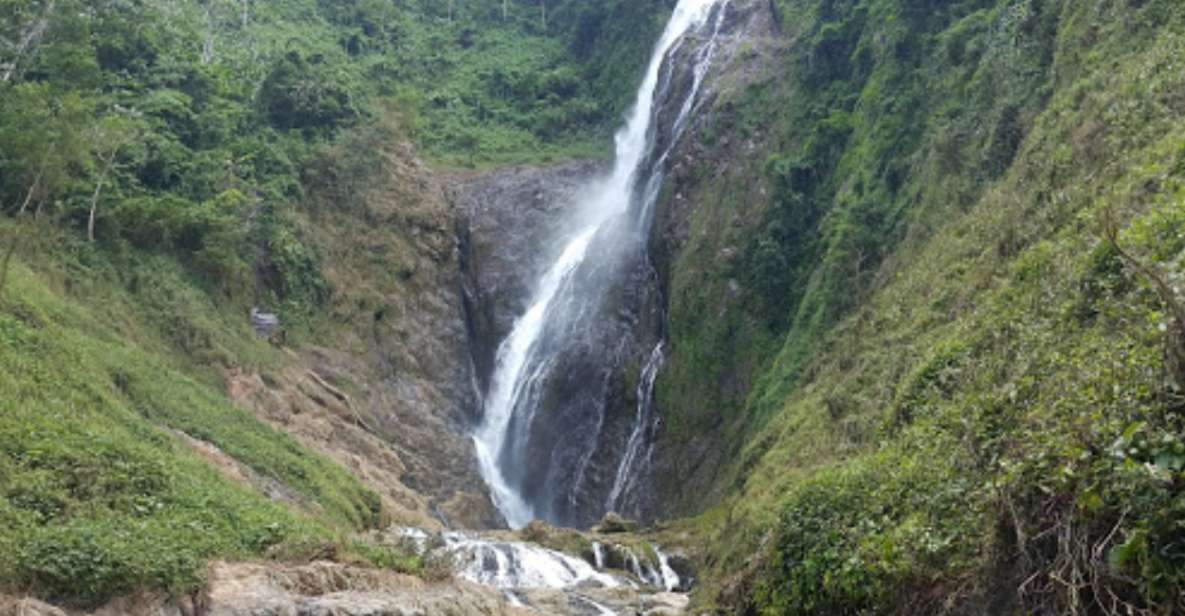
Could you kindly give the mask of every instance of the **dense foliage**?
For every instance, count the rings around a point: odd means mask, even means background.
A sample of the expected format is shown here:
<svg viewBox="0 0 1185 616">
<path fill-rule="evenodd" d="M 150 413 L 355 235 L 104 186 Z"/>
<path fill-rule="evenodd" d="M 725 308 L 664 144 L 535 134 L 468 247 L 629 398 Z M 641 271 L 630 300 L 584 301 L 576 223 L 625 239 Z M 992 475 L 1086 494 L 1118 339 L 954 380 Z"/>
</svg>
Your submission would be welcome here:
<svg viewBox="0 0 1185 616">
<path fill-rule="evenodd" d="M 117 1 L 42 0 L 5 3 L 0 69 L 0 200 L 4 213 L 49 216 L 117 248 L 143 249 L 181 256 L 212 284 L 233 291 L 249 285 L 252 270 L 269 274 L 258 299 L 308 311 L 320 298 L 312 254 L 304 249 L 289 224 L 291 206 L 303 198 L 301 172 L 312 152 L 350 127 L 367 125 L 384 112 L 401 115 L 405 128 L 434 159 L 457 163 L 527 160 L 601 151 L 635 77 L 627 60 L 643 56 L 664 11 L 661 3 L 555 3 L 544 21 L 535 4 L 488 2 L 375 2 L 123 0 Z"/>
<path fill-rule="evenodd" d="M 688 511 L 719 495 L 724 502 L 690 524 L 708 546 L 702 598 L 729 609 L 772 614 L 931 613 L 1174 613 L 1185 611 L 1185 401 L 1185 301 L 1181 296 L 1185 243 L 1185 7 L 1175 0 L 774 0 L 775 42 L 753 40 L 745 87 L 723 91 L 698 135 L 703 156 L 671 174 L 697 206 L 686 245 L 669 269 L 669 358 L 657 389 L 676 478 L 664 499 Z M 345 0 L 0 0 L 0 346 L 0 575 L 0 588 L 89 604 L 143 586 L 192 591 L 208 558 L 294 553 L 384 521 L 376 496 L 341 469 L 231 406 L 217 388 L 223 367 L 280 363 L 277 352 L 251 335 L 242 317 L 251 303 L 278 307 L 287 323 L 316 321 L 330 292 L 304 214 L 341 215 L 378 169 L 373 140 L 411 137 L 436 165 L 471 166 L 602 154 L 669 1 Z M 290 508 L 214 472 L 180 434 L 185 433 L 290 490 Z M 414 569 L 402 556 L 361 548 L 378 565 Z"/>
</svg>

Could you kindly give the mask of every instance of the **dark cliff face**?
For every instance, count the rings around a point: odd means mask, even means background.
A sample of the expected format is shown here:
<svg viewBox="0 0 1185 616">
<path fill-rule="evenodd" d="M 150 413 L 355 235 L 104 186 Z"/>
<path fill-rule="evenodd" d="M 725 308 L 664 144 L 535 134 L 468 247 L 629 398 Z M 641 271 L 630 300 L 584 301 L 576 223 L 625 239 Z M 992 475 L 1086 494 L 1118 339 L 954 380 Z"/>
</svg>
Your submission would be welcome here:
<svg viewBox="0 0 1185 616">
<path fill-rule="evenodd" d="M 635 384 L 641 363 L 657 343 L 662 315 L 653 273 L 642 253 L 642 245 L 634 242 L 628 250 L 606 250 L 590 260 L 577 275 L 576 285 L 607 290 L 598 300 L 549 324 L 548 340 L 557 341 L 549 376 L 530 399 L 537 411 L 511 428 L 524 442 L 505 463 L 512 481 L 522 486 L 524 496 L 535 505 L 541 518 L 574 526 L 588 526 L 603 514 L 624 445 L 629 436 L 636 407 Z M 488 390 L 498 348 L 530 301 L 538 280 L 557 257 L 569 229 L 573 207 L 585 187 L 607 168 L 600 162 L 579 162 L 555 167 L 499 170 L 458 184 L 451 195 L 460 217 L 458 226 L 466 308 L 478 387 L 483 394 Z M 603 229 L 607 236 L 633 233 L 619 228 Z"/>
<path fill-rule="evenodd" d="M 449 193 L 456 213 L 463 301 L 469 329 L 470 349 L 476 369 L 477 389 L 483 393 L 487 388 L 498 346 L 510 331 L 515 321 L 527 308 L 536 283 L 563 248 L 559 241 L 564 232 L 568 213 L 585 184 L 603 170 L 605 164 L 595 161 L 579 161 L 551 167 L 523 167 L 497 170 L 457 181 Z M 480 420 L 480 408 L 473 419 Z"/>
<path fill-rule="evenodd" d="M 772 3 L 761 0 L 732 0 L 726 9 L 725 32 L 711 70 L 707 73 L 699 107 L 672 154 L 649 240 L 649 250 L 666 303 L 667 362 L 659 375 L 655 405 L 663 418 L 655 431 L 654 461 L 645 480 L 650 497 L 642 511 L 646 519 L 677 517 L 706 508 L 723 497 L 719 479 L 736 452 L 729 450 L 730 406 L 743 403 L 758 370 L 746 331 L 732 329 L 730 314 L 750 314 L 754 308 L 741 290 L 741 284 L 727 273 L 737 271 L 745 239 L 772 201 L 772 192 L 759 171 L 765 165 L 769 150 L 763 126 L 745 124 L 729 101 L 768 78 L 783 41 L 778 34 Z M 701 336 L 722 326 L 729 329 L 716 335 L 717 357 L 724 358 L 705 370 Z M 685 391 L 688 374 L 712 374 L 709 382 L 697 377 L 693 396 Z"/>
<path fill-rule="evenodd" d="M 511 428 L 525 436 L 526 446 L 508 466 L 521 470 L 517 478 L 541 517 L 563 524 L 586 526 L 594 523 L 610 506 L 607 502 L 637 413 L 636 385 L 644 362 L 660 339 L 662 310 L 655 277 L 638 243 L 626 250 L 606 252 L 602 258 L 590 260 L 578 273 L 576 283 L 584 288 L 607 290 L 600 300 L 549 323 L 546 339 L 556 345 L 549 373 L 534 402 L 538 406 L 530 421 Z M 615 230 L 610 228 L 602 230 L 611 235 Z"/>
</svg>

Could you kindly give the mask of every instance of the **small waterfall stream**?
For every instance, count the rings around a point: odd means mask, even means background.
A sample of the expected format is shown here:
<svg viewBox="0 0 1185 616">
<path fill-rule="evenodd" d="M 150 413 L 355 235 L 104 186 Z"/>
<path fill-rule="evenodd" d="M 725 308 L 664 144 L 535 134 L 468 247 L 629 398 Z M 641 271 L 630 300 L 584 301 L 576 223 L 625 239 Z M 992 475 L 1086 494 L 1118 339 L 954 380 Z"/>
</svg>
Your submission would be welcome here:
<svg viewBox="0 0 1185 616">
<path fill-rule="evenodd" d="M 532 441 L 536 415 L 544 401 L 556 398 L 552 385 L 563 370 L 561 355 L 583 352 L 575 345 L 588 344 L 572 333 L 597 318 L 598 306 L 608 287 L 599 271 L 628 253 L 645 256 L 643 245 L 661 186 L 665 163 L 695 108 L 699 90 L 711 62 L 723 19 L 723 10 L 712 10 L 726 0 L 680 0 L 654 51 L 627 122 L 616 137 L 616 159 L 611 173 L 591 183 L 577 207 L 574 228 L 557 259 L 540 278 L 528 307 L 499 346 L 484 405 L 482 422 L 473 435 L 479 468 L 490 489 L 494 503 L 512 528 L 520 528 L 539 516 L 563 524 L 551 508 L 540 508 L 540 494 L 555 501 L 557 491 L 567 490 L 566 504 L 577 506 L 575 496 L 586 480 L 605 420 L 604 403 L 587 403 L 598 415 L 566 429 L 588 432 L 577 450 L 558 453 L 565 462 L 563 485 L 540 485 L 528 449 L 544 447 Z M 644 363 L 636 390 L 637 404 L 633 427 L 613 476 L 600 489 L 606 511 L 620 504 L 634 486 L 634 474 L 651 457 L 644 438 L 655 420 L 652 406 L 654 383 L 664 358 L 661 340 Z M 705 39 L 678 71 L 665 62 L 694 34 Z M 658 136 L 659 104 L 679 112 L 661 141 Z M 588 380 L 606 397 L 609 377 L 593 377 Z M 677 75 L 692 75 L 677 93 L 672 88 Z M 663 141 L 665 150 L 658 152 L 658 142 Z M 677 100 L 659 100 L 673 94 Z"/>
<path fill-rule="evenodd" d="M 634 426 L 617 470 L 614 482 L 606 502 L 606 509 L 611 511 L 618 507 L 623 497 L 637 475 L 633 473 L 639 464 L 649 464 L 650 450 L 643 456 L 641 452 L 644 445 L 645 432 L 652 425 L 654 385 L 660 368 L 665 357 L 663 353 L 664 345 L 660 342 L 655 348 L 642 370 L 637 390 L 637 413 Z"/>
</svg>

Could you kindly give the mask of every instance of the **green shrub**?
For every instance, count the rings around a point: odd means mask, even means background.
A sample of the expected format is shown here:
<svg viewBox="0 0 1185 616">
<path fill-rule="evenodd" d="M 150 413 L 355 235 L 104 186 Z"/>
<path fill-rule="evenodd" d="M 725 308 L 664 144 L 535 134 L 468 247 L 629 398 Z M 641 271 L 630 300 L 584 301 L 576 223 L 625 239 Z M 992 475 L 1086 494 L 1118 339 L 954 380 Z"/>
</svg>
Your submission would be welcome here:
<svg viewBox="0 0 1185 616">
<path fill-rule="evenodd" d="M 965 481 L 952 472 L 946 455 L 931 457 L 936 448 L 885 451 L 855 460 L 819 474 L 801 484 L 788 496 L 777 531 L 777 546 L 767 583 L 758 589 L 758 601 L 764 614 L 848 614 L 872 612 L 949 566 L 951 561 L 969 556 L 958 552 L 962 535 L 981 531 L 982 524 L 969 496 Z"/>
</svg>

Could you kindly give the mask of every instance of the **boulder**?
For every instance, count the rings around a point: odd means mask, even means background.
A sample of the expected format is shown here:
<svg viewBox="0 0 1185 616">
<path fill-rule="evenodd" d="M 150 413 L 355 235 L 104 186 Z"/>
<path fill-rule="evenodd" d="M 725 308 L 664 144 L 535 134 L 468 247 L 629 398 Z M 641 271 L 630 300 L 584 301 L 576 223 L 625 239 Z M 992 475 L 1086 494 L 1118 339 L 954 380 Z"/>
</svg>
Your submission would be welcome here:
<svg viewBox="0 0 1185 616">
<path fill-rule="evenodd" d="M 614 512 L 610 512 L 605 514 L 601 520 L 593 529 L 594 532 L 605 534 L 611 534 L 635 532 L 639 529 L 639 524 L 635 521 L 626 519 Z"/>
</svg>

